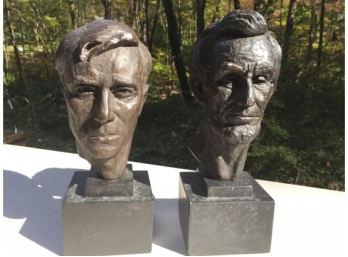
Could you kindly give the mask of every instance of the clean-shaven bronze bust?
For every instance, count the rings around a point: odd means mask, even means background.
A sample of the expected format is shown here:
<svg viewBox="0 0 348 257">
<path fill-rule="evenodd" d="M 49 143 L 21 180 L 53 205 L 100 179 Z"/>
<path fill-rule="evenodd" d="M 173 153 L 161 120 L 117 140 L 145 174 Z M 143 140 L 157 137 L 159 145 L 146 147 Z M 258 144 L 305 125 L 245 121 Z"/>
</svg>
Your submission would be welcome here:
<svg viewBox="0 0 348 257">
<path fill-rule="evenodd" d="M 57 51 L 57 69 L 62 82 L 62 89 L 66 100 L 69 118 L 69 123 L 75 138 L 79 155 L 89 161 L 92 166 L 96 167 L 100 176 L 108 180 L 121 178 L 126 168 L 134 131 L 145 101 L 148 89 L 146 82 L 152 66 L 152 61 L 150 53 L 130 28 L 122 23 L 110 20 L 96 20 L 67 34 L 62 40 Z"/>
<path fill-rule="evenodd" d="M 281 49 L 277 41 L 267 32 L 268 28 L 265 18 L 255 11 L 247 10 L 237 10 L 231 12 L 221 20 L 209 26 L 200 36 L 194 46 L 191 54 L 189 67 L 190 75 L 190 82 L 194 95 L 205 110 L 205 118 L 203 124 L 196 138 L 189 144 L 189 148 L 192 153 L 210 175 L 219 180 L 236 180 L 243 171 L 248 149 L 252 140 L 259 134 L 262 120 L 266 106 L 275 90 L 280 71 Z"/>
</svg>

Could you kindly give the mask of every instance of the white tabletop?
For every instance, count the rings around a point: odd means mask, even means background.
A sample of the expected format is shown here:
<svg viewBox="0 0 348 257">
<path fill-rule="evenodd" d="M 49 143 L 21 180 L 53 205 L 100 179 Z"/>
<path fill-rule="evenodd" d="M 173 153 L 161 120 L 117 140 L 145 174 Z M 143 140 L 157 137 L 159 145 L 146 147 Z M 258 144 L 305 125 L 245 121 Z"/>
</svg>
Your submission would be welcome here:
<svg viewBox="0 0 348 257">
<path fill-rule="evenodd" d="M 78 170 L 89 170 L 90 165 L 76 154 L 66 153 L 18 146 L 4 145 L 2 158 L 4 171 L 3 176 L 3 191 L 4 195 L 3 204 L 3 251 L 6 255 L 41 256 L 62 255 L 61 202 L 74 172 Z M 272 196 L 276 203 L 273 230 L 272 248 L 270 253 L 261 255 L 274 256 L 344 256 L 347 244 L 345 226 L 346 219 L 345 212 L 345 193 L 334 191 L 259 180 L 261 186 Z M 152 253 L 147 255 L 165 256 L 170 255 L 186 255 L 185 247 L 178 218 L 177 198 L 178 194 L 179 172 L 188 170 L 132 162 L 128 162 L 133 164 L 133 170 L 148 170 L 155 201 L 153 241 Z M 243 256 L 258 256 L 256 255 L 239 255 Z"/>
</svg>

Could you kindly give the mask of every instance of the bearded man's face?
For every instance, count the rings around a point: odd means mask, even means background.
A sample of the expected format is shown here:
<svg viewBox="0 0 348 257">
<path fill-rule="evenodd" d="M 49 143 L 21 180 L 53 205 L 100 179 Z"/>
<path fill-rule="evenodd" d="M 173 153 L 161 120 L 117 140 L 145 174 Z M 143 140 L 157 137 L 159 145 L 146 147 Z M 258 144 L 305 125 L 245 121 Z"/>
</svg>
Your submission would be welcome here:
<svg viewBox="0 0 348 257">
<path fill-rule="evenodd" d="M 203 92 L 206 96 L 205 110 L 207 119 L 211 129 L 216 135 L 221 135 L 232 144 L 244 144 L 249 143 L 257 136 L 260 131 L 261 123 L 265 109 L 274 91 L 275 86 L 272 82 L 273 76 L 275 69 L 275 58 L 270 44 L 265 36 L 257 36 L 257 37 L 230 39 L 222 37 L 214 43 L 214 54 L 215 58 L 212 73 L 207 76 L 206 85 Z"/>
</svg>

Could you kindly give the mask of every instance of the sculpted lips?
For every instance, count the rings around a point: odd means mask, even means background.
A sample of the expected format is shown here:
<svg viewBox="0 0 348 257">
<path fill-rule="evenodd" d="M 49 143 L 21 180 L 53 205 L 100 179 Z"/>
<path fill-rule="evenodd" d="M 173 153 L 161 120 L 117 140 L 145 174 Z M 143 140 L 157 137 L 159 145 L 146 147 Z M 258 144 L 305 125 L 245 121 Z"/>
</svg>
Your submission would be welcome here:
<svg viewBox="0 0 348 257">
<path fill-rule="evenodd" d="M 232 117 L 234 116 L 243 117 L 258 117 L 260 116 L 259 113 L 252 113 L 248 114 L 240 113 L 229 113 L 228 115 Z"/>
<path fill-rule="evenodd" d="M 238 110 L 234 109 L 229 111 L 226 116 L 226 120 L 230 123 L 234 125 L 245 125 L 247 124 L 252 125 L 256 125 L 256 124 L 259 120 L 261 116 L 261 113 L 259 108 L 252 107 L 247 109 L 242 110 Z"/>
<path fill-rule="evenodd" d="M 90 141 L 94 142 L 107 143 L 116 139 L 120 136 L 118 135 L 108 135 L 106 136 L 90 136 L 88 137 Z"/>
<path fill-rule="evenodd" d="M 96 143 L 108 143 L 114 140 L 115 140 L 120 137 L 119 135 L 111 134 L 100 132 L 95 131 L 85 136 L 87 137 L 89 141 Z"/>
<path fill-rule="evenodd" d="M 256 125 L 259 119 L 259 116 L 251 116 L 233 115 L 229 115 L 228 119 L 229 123 L 233 126 L 244 125 L 248 124 L 251 125 Z"/>
</svg>

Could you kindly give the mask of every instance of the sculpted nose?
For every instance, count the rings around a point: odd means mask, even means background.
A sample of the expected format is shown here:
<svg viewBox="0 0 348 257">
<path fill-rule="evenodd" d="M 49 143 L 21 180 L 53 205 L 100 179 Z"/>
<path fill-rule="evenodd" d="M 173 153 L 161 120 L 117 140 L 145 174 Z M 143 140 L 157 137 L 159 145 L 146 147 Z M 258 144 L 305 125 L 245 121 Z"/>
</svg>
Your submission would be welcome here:
<svg viewBox="0 0 348 257">
<path fill-rule="evenodd" d="M 239 103 L 240 106 L 250 107 L 254 105 L 255 105 L 255 99 L 253 86 L 251 77 L 248 77 L 246 81 L 246 84 L 244 88 L 243 86 L 243 90 L 240 96 Z"/>
<path fill-rule="evenodd" d="M 112 111 L 109 100 L 109 94 L 108 90 L 104 89 L 103 89 L 97 100 L 98 101 L 96 105 L 96 113 L 94 119 L 99 122 L 102 123 L 106 123 L 112 120 Z"/>
</svg>

